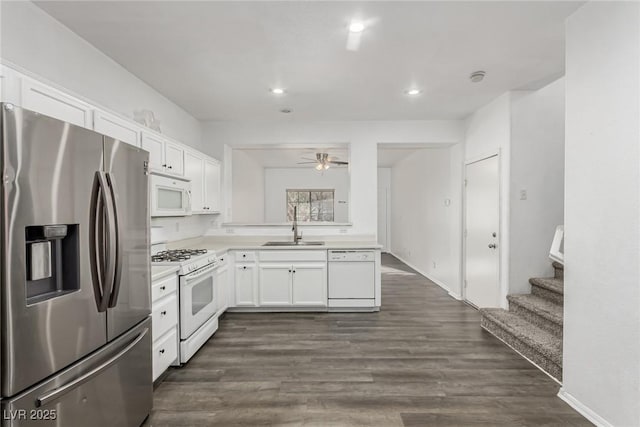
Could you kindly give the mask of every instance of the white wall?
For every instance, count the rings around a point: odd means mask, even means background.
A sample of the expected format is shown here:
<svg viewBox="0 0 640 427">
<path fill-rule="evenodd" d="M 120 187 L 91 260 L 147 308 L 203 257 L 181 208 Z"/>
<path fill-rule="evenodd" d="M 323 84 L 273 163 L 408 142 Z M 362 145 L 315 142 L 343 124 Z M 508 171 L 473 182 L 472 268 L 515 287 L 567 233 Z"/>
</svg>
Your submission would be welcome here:
<svg viewBox="0 0 640 427">
<path fill-rule="evenodd" d="M 154 111 L 156 118 L 161 121 L 161 126 L 164 133 L 196 148 L 201 146 L 201 124 L 193 117 L 62 24 L 54 19 L 32 3 L 27 1 L 3 1 L 1 5 L 0 24 L 0 56 L 4 62 L 39 76 L 77 95 L 130 118 L 135 110 L 148 109 Z"/>
<path fill-rule="evenodd" d="M 452 234 L 453 230 L 459 227 L 460 188 L 452 184 L 452 167 L 451 156 L 456 155 L 458 165 L 462 159 L 458 155 L 458 148 L 449 147 L 438 149 L 420 149 L 394 164 L 391 170 L 391 233 L 393 237 L 391 245 L 391 252 L 455 295 L 459 294 L 459 258 L 452 257 L 457 251 L 452 248 L 460 245 L 459 233 Z M 459 175 L 456 183 L 460 184 Z"/>
<path fill-rule="evenodd" d="M 589 2 L 568 18 L 566 32 L 566 114 L 565 280 L 563 378 L 562 396 L 601 425 L 624 426 L 640 426 L 640 132 L 640 4 L 636 2 Z"/>
<path fill-rule="evenodd" d="M 224 145 L 239 146 L 270 144 L 298 144 L 309 146 L 337 143 L 350 143 L 350 181 L 351 221 L 353 225 L 347 229 L 326 227 L 309 231 L 309 233 L 328 234 L 336 234 L 341 233 L 370 236 L 374 239 L 377 232 L 377 219 L 375 213 L 377 209 L 377 143 L 443 143 L 448 144 L 460 142 L 463 137 L 463 124 L 459 121 L 390 121 L 368 122 L 297 122 L 293 121 L 273 122 L 208 122 L 204 124 L 204 141 L 209 144 L 212 155 L 217 156 L 224 152 Z M 227 230 L 210 230 L 210 234 L 227 233 Z M 252 227 L 251 233 L 260 234 L 261 230 Z M 289 230 L 282 229 L 282 234 L 288 234 Z M 241 229 L 234 229 L 233 232 L 242 233 Z"/>
<path fill-rule="evenodd" d="M 232 201 L 232 216 L 233 222 L 242 223 L 259 223 L 264 222 L 265 204 L 265 176 L 264 167 L 248 154 L 241 150 L 234 150 L 232 160 L 232 189 L 231 193 Z"/>
<path fill-rule="evenodd" d="M 501 293 L 503 297 L 501 303 L 503 307 L 507 307 L 506 296 L 508 289 L 509 265 L 509 211 L 510 173 L 511 123 L 511 109 L 512 93 L 505 94 L 473 113 L 467 120 L 467 126 L 465 138 L 465 163 L 483 157 L 500 152 L 500 197 L 501 201 L 500 214 L 500 229 L 499 233 Z"/>
<path fill-rule="evenodd" d="M 269 223 L 282 223 L 287 222 L 286 195 L 286 189 L 334 189 L 334 221 L 340 223 L 347 223 L 349 219 L 349 178 L 348 169 L 333 167 L 321 173 L 317 171 L 312 167 L 307 168 L 264 168 L 264 175 L 264 213 L 264 222 Z"/>
<path fill-rule="evenodd" d="M 549 250 L 556 226 L 564 223 L 564 130 L 565 116 L 564 101 L 565 97 L 564 77 L 534 92 L 525 92 L 511 102 L 510 194 L 509 271 L 509 293 L 530 293 L 529 277 L 553 276 L 553 270 L 548 257 Z M 526 191 L 526 200 L 522 200 L 522 191 Z"/>
<path fill-rule="evenodd" d="M 377 184 L 379 197 L 378 200 L 378 242 L 383 245 L 382 251 L 390 251 L 391 237 L 390 221 L 391 221 L 391 167 L 379 167 L 378 170 Z M 380 194 L 386 194 L 386 201 L 380 198 Z M 386 212 L 383 217 L 381 216 L 381 212 Z M 381 238 L 386 233 L 386 239 Z"/>
</svg>

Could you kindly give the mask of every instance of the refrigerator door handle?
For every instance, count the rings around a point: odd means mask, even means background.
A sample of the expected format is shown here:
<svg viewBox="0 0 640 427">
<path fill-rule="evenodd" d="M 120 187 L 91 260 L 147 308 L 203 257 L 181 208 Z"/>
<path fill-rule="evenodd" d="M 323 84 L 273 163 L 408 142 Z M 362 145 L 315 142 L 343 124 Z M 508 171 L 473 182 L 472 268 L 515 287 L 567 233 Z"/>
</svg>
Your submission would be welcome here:
<svg viewBox="0 0 640 427">
<path fill-rule="evenodd" d="M 71 391 L 75 388 L 81 385 L 107 369 L 116 363 L 137 345 L 145 336 L 148 333 L 149 329 L 145 328 L 132 342 L 112 357 L 93 369 L 77 378 L 36 398 L 35 403 L 36 407 L 42 407 L 58 399 Z"/>
<path fill-rule="evenodd" d="M 115 247 L 112 243 L 115 233 L 113 210 L 109 196 L 109 187 L 104 172 L 97 171 L 95 175 L 91 197 L 89 232 L 89 247 L 91 263 L 91 272 L 96 303 L 99 312 L 106 311 L 113 286 L 115 273 L 116 253 Z M 106 222 L 107 230 L 103 228 Z M 108 243 L 105 245 L 105 238 Z"/>
<path fill-rule="evenodd" d="M 107 182 L 110 189 L 110 196 L 113 212 L 113 222 L 115 226 L 115 268 L 112 289 L 108 307 L 111 308 L 116 307 L 119 294 L 122 270 L 122 236 L 119 222 L 119 218 L 116 200 L 117 198 L 117 190 L 115 186 L 115 182 L 110 173 L 106 173 Z"/>
</svg>

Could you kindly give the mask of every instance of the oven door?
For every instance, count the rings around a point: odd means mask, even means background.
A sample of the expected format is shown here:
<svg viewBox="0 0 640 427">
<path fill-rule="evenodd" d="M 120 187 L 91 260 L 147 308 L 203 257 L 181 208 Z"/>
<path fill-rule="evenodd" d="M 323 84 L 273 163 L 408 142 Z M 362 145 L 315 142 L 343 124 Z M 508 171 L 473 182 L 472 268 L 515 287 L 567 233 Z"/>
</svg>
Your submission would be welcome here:
<svg viewBox="0 0 640 427">
<path fill-rule="evenodd" d="M 186 216 L 191 215 L 191 205 L 190 182 L 177 178 L 173 178 L 157 175 L 153 175 L 151 181 L 151 217 L 174 216 Z"/>
<path fill-rule="evenodd" d="M 181 277 L 180 282 L 180 329 L 181 339 L 185 340 L 197 330 L 202 325 L 216 313 L 216 303 L 217 267 L 208 266 Z"/>
</svg>

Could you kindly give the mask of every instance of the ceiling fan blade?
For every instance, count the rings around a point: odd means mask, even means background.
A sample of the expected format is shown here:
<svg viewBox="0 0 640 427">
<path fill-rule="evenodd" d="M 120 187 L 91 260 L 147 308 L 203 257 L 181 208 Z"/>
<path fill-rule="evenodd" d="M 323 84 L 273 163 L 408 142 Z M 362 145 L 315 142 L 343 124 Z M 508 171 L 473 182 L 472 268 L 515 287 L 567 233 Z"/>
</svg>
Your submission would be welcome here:
<svg viewBox="0 0 640 427">
<path fill-rule="evenodd" d="M 318 162 L 314 161 L 310 161 L 306 162 L 298 162 L 295 164 L 315 164 Z"/>
<path fill-rule="evenodd" d="M 316 161 L 318 160 L 314 158 L 301 157 L 301 160 Z"/>
<path fill-rule="evenodd" d="M 336 165 L 348 165 L 349 163 L 350 162 L 340 161 L 330 161 L 327 163 L 330 163 Z"/>
</svg>

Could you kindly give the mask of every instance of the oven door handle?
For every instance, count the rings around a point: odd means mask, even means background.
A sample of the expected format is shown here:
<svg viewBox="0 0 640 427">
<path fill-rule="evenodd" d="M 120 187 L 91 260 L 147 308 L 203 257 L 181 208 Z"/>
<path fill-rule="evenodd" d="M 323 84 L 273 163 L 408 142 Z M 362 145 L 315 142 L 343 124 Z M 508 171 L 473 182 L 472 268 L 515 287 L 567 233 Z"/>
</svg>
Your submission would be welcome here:
<svg viewBox="0 0 640 427">
<path fill-rule="evenodd" d="M 198 274 L 192 275 L 194 273 L 190 273 L 184 277 L 189 281 L 205 276 L 211 273 L 216 270 L 218 267 L 217 265 L 209 268 L 201 272 L 198 272 Z"/>
</svg>

